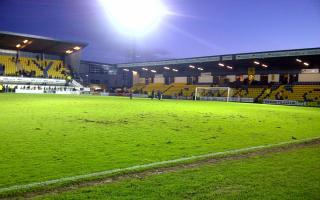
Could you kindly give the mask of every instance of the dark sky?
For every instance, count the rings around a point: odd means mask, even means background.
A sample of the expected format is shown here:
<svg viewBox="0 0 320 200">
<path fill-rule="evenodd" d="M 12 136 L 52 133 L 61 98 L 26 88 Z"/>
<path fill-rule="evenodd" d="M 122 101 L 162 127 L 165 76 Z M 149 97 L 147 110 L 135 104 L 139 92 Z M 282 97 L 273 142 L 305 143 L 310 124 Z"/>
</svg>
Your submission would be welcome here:
<svg viewBox="0 0 320 200">
<path fill-rule="evenodd" d="M 179 58 L 222 54 L 300 48 L 320 47 L 320 0 L 164 0 L 168 8 L 177 15 L 167 16 L 157 30 L 136 41 L 137 60 L 155 60 L 171 58 Z M 82 59 L 94 61 L 111 63 L 128 62 L 130 50 L 133 42 L 126 36 L 116 31 L 110 24 L 103 10 L 100 6 L 98 0 L 0 0 L 0 30 L 46 36 L 65 40 L 82 41 L 90 44 L 83 52 Z"/>
</svg>

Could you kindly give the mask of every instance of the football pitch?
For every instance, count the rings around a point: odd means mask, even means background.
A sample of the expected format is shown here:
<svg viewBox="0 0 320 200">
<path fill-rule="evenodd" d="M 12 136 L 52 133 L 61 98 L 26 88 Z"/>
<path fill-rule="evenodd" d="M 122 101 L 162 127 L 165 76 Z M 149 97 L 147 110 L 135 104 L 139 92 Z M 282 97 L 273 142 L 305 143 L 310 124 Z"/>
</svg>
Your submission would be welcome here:
<svg viewBox="0 0 320 200">
<path fill-rule="evenodd" d="M 0 189 L 20 185 L 82 175 L 109 170 L 117 169 L 199 155 L 291 141 L 320 137 L 320 110 L 316 108 L 279 106 L 254 104 L 215 102 L 164 100 L 136 99 L 130 100 L 126 98 L 90 96 L 23 95 L 8 94 L 0 94 Z"/>
</svg>

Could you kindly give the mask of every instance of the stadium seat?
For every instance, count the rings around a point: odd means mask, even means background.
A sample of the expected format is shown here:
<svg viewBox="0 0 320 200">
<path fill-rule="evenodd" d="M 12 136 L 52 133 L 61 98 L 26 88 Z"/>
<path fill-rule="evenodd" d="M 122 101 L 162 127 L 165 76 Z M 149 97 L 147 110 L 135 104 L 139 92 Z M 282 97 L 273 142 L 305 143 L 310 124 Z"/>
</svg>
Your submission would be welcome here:
<svg viewBox="0 0 320 200">
<path fill-rule="evenodd" d="M 320 84 L 315 84 L 310 83 L 308 84 L 284 85 L 276 85 L 272 87 L 262 86 L 257 86 L 246 88 L 233 88 L 233 97 L 252 98 L 261 101 L 265 99 L 276 100 L 285 100 L 308 101 L 320 101 Z M 165 96 L 176 97 L 180 96 L 185 97 L 191 97 L 197 87 L 209 87 L 202 85 L 189 85 L 182 83 L 174 83 L 170 85 L 166 85 L 161 83 L 155 83 L 147 85 L 140 83 L 135 85 L 131 88 L 134 92 L 141 93 L 150 93 L 152 90 L 156 91 L 160 90 Z M 227 93 L 221 93 L 220 96 L 227 96 Z M 204 97 L 211 94 L 203 94 Z"/>
<path fill-rule="evenodd" d="M 8 56 L 0 55 L 0 64 L 4 65 L 5 67 L 5 69 L 4 74 L 8 76 L 15 76 L 17 72 L 17 68 L 15 62 L 13 62 L 12 57 L 13 56 Z"/>
<path fill-rule="evenodd" d="M 18 58 L 16 61 L 16 57 L 4 55 L 0 55 L 0 64 L 5 66 L 5 68 L 4 75 L 9 76 L 21 76 L 23 73 L 25 76 L 38 77 L 44 77 L 61 79 L 65 79 L 70 73 L 70 72 L 65 66 L 62 60 L 46 60 L 38 61 L 32 58 L 22 57 Z"/>
</svg>

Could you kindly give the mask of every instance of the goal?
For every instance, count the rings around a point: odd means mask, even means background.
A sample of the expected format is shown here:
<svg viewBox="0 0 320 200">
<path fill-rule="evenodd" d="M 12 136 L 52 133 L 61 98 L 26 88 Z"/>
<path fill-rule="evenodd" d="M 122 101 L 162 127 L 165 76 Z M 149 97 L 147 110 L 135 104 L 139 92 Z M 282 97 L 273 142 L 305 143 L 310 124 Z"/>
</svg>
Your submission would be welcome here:
<svg viewBox="0 0 320 200">
<path fill-rule="evenodd" d="M 232 89 L 229 87 L 197 87 L 195 91 L 195 100 L 215 101 L 224 101 L 228 102 L 230 101 L 230 97 L 232 97 Z"/>
</svg>

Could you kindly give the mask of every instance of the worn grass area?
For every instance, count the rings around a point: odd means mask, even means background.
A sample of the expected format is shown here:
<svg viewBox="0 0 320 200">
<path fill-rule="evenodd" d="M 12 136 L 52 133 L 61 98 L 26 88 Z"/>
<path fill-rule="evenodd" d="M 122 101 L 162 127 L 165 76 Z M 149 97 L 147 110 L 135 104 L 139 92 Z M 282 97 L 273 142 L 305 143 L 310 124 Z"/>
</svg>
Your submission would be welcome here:
<svg viewBox="0 0 320 200">
<path fill-rule="evenodd" d="M 171 173 L 155 175 L 141 179 L 138 178 L 126 180 L 116 183 L 100 186 L 86 188 L 76 191 L 58 194 L 51 194 L 40 199 L 283 199 L 318 199 L 320 195 L 320 146 L 313 146 L 300 149 L 292 150 L 288 152 L 279 152 L 261 157 L 257 156 L 249 159 L 225 161 L 215 165 L 210 164 L 193 169 L 189 169 Z"/>
<path fill-rule="evenodd" d="M 129 99 L 85 96 L 24 95 L 14 95 L 0 94 L 0 188 L 15 185 L 107 170 L 195 155 L 228 150 L 292 140 L 292 136 L 298 139 L 320 136 L 320 110 L 313 108 L 293 107 L 215 102 L 171 101 L 156 101 L 137 99 L 130 101 Z"/>
</svg>

